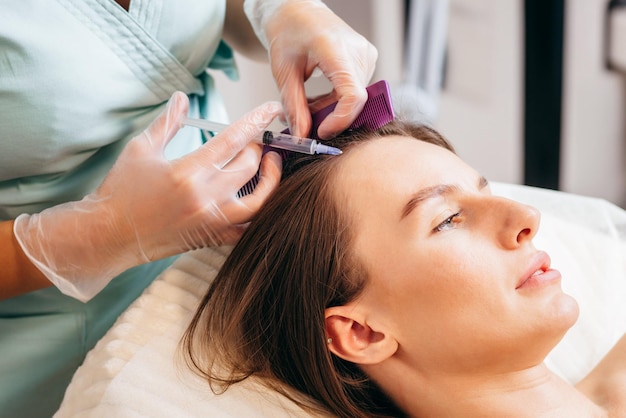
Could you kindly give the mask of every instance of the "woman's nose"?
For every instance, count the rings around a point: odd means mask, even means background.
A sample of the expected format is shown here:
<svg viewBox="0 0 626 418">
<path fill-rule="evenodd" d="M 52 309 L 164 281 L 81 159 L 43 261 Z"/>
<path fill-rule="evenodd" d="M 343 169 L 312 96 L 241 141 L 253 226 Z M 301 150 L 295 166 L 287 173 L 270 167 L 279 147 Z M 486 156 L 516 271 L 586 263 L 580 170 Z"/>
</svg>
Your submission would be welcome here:
<svg viewBox="0 0 626 418">
<path fill-rule="evenodd" d="M 495 201 L 492 208 L 498 212 L 494 214 L 496 219 L 500 219 L 499 238 L 503 246 L 508 249 L 514 249 L 533 239 L 538 230 L 541 216 L 539 211 L 535 208 L 518 202 L 503 198 L 496 198 L 497 204 Z"/>
</svg>

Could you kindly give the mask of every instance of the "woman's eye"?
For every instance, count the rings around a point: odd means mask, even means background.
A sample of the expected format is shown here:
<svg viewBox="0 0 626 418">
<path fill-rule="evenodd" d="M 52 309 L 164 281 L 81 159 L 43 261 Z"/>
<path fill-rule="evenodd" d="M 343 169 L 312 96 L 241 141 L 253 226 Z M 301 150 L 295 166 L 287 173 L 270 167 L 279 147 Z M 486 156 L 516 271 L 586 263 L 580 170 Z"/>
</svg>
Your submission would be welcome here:
<svg viewBox="0 0 626 418">
<path fill-rule="evenodd" d="M 436 226 L 434 230 L 435 232 L 439 232 L 453 228 L 455 223 L 455 218 L 457 218 L 460 214 L 460 212 L 457 212 L 449 217 L 437 226 Z"/>
</svg>

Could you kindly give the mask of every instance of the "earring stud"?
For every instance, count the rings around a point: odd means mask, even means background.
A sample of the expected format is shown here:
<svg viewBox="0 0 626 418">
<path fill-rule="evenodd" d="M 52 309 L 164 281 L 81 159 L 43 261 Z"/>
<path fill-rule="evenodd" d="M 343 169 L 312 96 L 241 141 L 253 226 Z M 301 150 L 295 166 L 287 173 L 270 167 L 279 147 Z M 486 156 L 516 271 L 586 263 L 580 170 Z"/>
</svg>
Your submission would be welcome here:
<svg viewBox="0 0 626 418">
<path fill-rule="evenodd" d="M 327 344 L 332 344 L 333 340 L 330 336 L 328 339 L 327 337 Z"/>
</svg>

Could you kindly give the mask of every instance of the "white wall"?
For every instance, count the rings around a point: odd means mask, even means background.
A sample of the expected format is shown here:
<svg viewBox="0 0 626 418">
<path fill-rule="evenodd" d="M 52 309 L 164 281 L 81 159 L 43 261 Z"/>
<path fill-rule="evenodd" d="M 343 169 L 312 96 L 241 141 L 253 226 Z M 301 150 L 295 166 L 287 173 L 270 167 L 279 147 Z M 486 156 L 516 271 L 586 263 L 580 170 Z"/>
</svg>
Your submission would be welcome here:
<svg viewBox="0 0 626 418">
<path fill-rule="evenodd" d="M 446 87 L 442 92 L 439 117 L 436 122 L 436 127 L 451 140 L 460 156 L 492 181 L 519 183 L 523 181 L 523 44 L 523 0 L 450 0 L 448 31 L 448 49 Z"/>
<path fill-rule="evenodd" d="M 625 126 L 626 114 L 625 75 L 605 69 L 603 53 L 605 23 L 604 15 L 608 1 L 600 0 L 567 0 L 566 5 L 564 71 L 564 90 L 562 154 L 563 163 L 561 168 L 562 190 L 604 198 L 626 207 L 626 135 Z M 626 38 L 616 40 L 622 50 L 626 49 Z"/>
<path fill-rule="evenodd" d="M 523 182 L 523 0 L 451 0 L 449 28 L 449 60 L 447 86 L 443 92 L 437 127 L 452 140 L 461 156 L 490 179 L 515 183 Z M 565 8 L 564 58 L 560 186 L 563 191 L 603 198 L 626 207 L 626 115 L 625 76 L 605 69 L 603 58 L 606 0 L 566 0 Z M 626 39 L 621 39 L 621 48 L 626 50 Z"/>
</svg>

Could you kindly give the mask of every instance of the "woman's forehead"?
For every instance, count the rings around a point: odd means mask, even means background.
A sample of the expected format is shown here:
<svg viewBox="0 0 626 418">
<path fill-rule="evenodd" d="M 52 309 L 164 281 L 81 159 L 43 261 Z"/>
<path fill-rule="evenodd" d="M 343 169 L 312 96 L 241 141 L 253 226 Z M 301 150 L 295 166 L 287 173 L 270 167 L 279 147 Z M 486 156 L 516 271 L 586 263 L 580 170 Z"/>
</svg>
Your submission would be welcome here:
<svg viewBox="0 0 626 418">
<path fill-rule="evenodd" d="M 426 181 L 439 175 L 444 175 L 454 168 L 459 165 L 465 165 L 455 154 L 441 147 L 411 137 L 399 136 L 388 136 L 367 141 L 354 148 L 346 155 L 341 165 L 339 178 L 358 183 L 369 182 L 370 186 L 380 182 L 392 182 L 396 179 L 403 179 L 407 176 L 418 176 Z M 419 179 L 414 177 L 414 181 Z"/>
<path fill-rule="evenodd" d="M 351 216 L 366 222 L 387 217 L 399 218 L 408 201 L 422 189 L 442 185 L 455 185 L 459 187 L 475 187 L 476 180 L 479 176 L 475 171 L 449 150 L 411 137 L 397 136 L 389 136 L 368 141 L 352 149 L 342 157 L 338 174 L 335 178 L 337 195 L 340 206 L 345 208 Z"/>
</svg>

